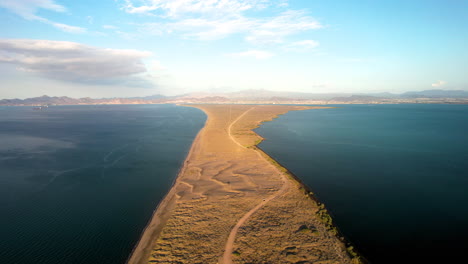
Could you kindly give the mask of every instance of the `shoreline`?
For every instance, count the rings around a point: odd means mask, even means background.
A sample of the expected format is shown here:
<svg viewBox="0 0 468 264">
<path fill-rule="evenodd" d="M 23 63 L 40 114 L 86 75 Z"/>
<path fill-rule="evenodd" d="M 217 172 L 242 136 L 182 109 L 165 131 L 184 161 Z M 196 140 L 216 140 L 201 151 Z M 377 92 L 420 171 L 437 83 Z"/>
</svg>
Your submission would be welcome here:
<svg viewBox="0 0 468 264">
<path fill-rule="evenodd" d="M 339 239 L 346 245 L 347 251 L 351 256 L 358 257 L 361 264 L 368 264 L 369 262 L 354 246 L 347 237 L 343 233 L 338 226 L 336 226 L 333 220 L 333 216 L 332 212 L 327 209 L 325 204 L 321 202 L 309 186 L 302 181 L 298 176 L 293 173 L 279 162 L 267 153 L 260 147 L 257 145 L 261 143 L 261 141 L 253 147 L 262 153 L 261 154 L 265 156 L 269 159 L 275 163 L 280 167 L 285 170 L 285 174 L 287 175 L 304 189 L 304 193 L 311 199 L 315 201 L 319 206 L 323 206 L 324 211 L 322 213 L 325 218 L 331 219 L 331 223 L 328 224 L 330 229 L 337 233 L 334 235 Z"/>
<path fill-rule="evenodd" d="M 253 153 L 261 157 L 255 159 L 274 168 L 281 177 L 274 179 L 268 177 L 260 179 L 261 186 L 265 185 L 261 190 L 256 187 L 257 191 L 241 194 L 246 198 L 238 198 L 234 201 L 234 205 L 241 205 L 246 202 L 245 209 L 241 208 L 234 218 L 235 219 L 227 219 L 220 225 L 227 226 L 230 230 L 234 225 L 234 220 L 239 219 L 240 214 L 248 212 L 237 224 L 232 231 L 228 242 L 232 245 L 226 245 L 226 248 L 233 248 L 231 252 L 239 252 L 239 247 L 243 242 L 238 240 L 246 235 L 243 230 L 239 231 L 242 234 L 238 234 L 238 228 L 246 224 L 250 226 L 255 219 L 264 214 L 269 214 L 272 210 L 268 207 L 278 205 L 278 204 L 291 210 L 290 201 L 297 203 L 298 199 L 305 194 L 311 202 L 304 201 L 306 205 L 302 205 L 303 209 L 316 212 L 313 217 L 320 220 L 318 222 L 312 219 L 308 221 L 315 221 L 313 229 L 317 228 L 318 232 L 325 236 L 320 238 L 324 241 L 322 246 L 327 247 L 327 250 L 331 252 L 335 251 L 335 258 L 341 259 L 340 263 L 359 263 L 363 260 L 355 250 L 349 249 L 350 245 L 333 224 L 331 218 L 323 206 L 302 181 L 261 149 L 257 146 L 263 139 L 253 130 L 264 122 L 270 121 L 276 118 L 280 115 L 295 110 L 299 110 L 314 109 L 312 107 L 283 106 L 280 111 L 268 113 L 267 119 L 253 120 L 247 128 L 238 128 L 236 122 L 254 108 L 262 110 L 262 106 L 240 106 L 244 111 L 237 113 L 237 119 L 227 125 L 223 126 L 229 136 L 233 142 L 237 144 L 237 152 L 241 151 L 247 152 L 239 148 L 248 149 L 249 153 Z M 193 105 L 184 105 L 184 106 L 197 108 L 203 111 L 207 116 L 204 127 L 198 133 L 193 142 L 189 152 L 171 188 L 164 198 L 155 210 L 151 219 L 145 228 L 140 239 L 131 254 L 127 262 L 132 264 L 137 263 L 148 263 L 151 252 L 157 252 L 155 255 L 162 257 L 167 257 L 169 251 L 163 251 L 165 243 L 177 234 L 183 236 L 177 230 L 172 224 L 167 227 L 169 220 L 173 221 L 177 221 L 177 212 L 176 207 L 182 207 L 185 203 L 190 204 L 199 201 L 206 201 L 205 199 L 214 199 L 210 194 L 203 195 L 212 191 L 210 188 L 200 194 L 194 192 L 195 188 L 203 188 L 202 184 L 192 180 L 188 182 L 186 174 L 191 174 L 189 166 L 193 162 L 197 162 L 197 155 L 209 153 L 218 153 L 207 151 L 206 140 L 203 143 L 202 140 L 217 121 L 224 120 L 213 110 L 219 110 L 221 106 Z M 232 195 L 236 196 L 229 180 L 227 183 L 231 189 L 227 190 L 226 184 L 222 185 L 225 191 L 222 196 L 215 197 L 214 203 L 210 204 L 210 208 L 214 206 L 223 207 L 219 205 L 224 200 L 224 196 Z M 231 257 L 231 253 L 226 251 L 223 258 L 219 257 L 221 249 L 218 249 L 218 253 L 214 252 L 213 260 L 216 258 L 223 263 L 232 263 L 231 258 L 236 258 L 237 254 Z M 169 234 L 161 238 L 163 229 L 167 230 L 176 229 L 172 235 Z M 191 187 L 190 193 L 186 199 L 182 199 L 187 193 L 187 186 L 184 190 L 180 190 L 184 184 Z M 188 209 L 177 209 L 187 215 L 187 210 L 196 210 L 193 206 Z M 230 106 L 229 120 L 232 120 L 232 108 L 239 108 L 239 106 Z M 259 201 L 255 208 L 247 210 L 251 205 L 253 201 Z M 286 199 L 284 195 L 290 195 L 291 190 L 295 195 L 294 197 Z M 228 235 L 224 233 L 223 237 L 217 240 L 224 242 Z M 231 135 L 231 127 L 234 125 L 236 127 L 234 135 Z M 202 167 L 202 171 L 210 169 L 212 167 Z M 182 245 L 181 250 L 191 251 Z M 298 194 L 294 187 L 296 186 L 302 194 Z M 162 244 L 161 239 L 165 241 L 161 247 L 155 244 Z M 247 188 L 244 184 L 237 189 Z M 215 179 L 215 181 L 223 183 L 223 180 Z M 319 219 L 321 216 L 325 217 L 326 221 Z M 223 137 L 222 144 L 227 143 Z M 241 135 L 248 134 L 248 136 L 238 136 L 237 134 Z M 197 177 L 199 182 L 201 174 Z M 272 110 L 276 107 L 269 106 Z M 202 253 L 199 258 L 204 258 Z M 227 112 L 223 115 L 227 118 Z M 247 141 L 247 147 L 243 146 Z M 264 197 L 268 195 L 268 199 L 260 197 Z M 205 144 L 205 146 L 200 146 L 200 144 Z M 204 152 L 199 151 L 204 148 Z M 314 206 L 318 208 L 308 208 Z M 175 241 L 170 243 L 177 244 Z"/>
<path fill-rule="evenodd" d="M 184 161 L 172 183 L 171 187 L 167 193 L 156 207 L 148 223 L 141 233 L 140 238 L 125 263 L 130 264 L 145 263 L 149 262 L 141 258 L 147 255 L 151 248 L 149 248 L 153 242 L 159 235 L 166 222 L 170 215 L 171 211 L 175 206 L 176 202 L 175 187 L 179 178 L 187 168 L 187 163 L 189 163 L 191 155 L 193 154 L 194 149 L 200 138 L 200 135 L 205 128 L 208 122 L 209 116 L 202 110 L 207 117 L 203 127 L 200 130 L 195 137 Z"/>
</svg>

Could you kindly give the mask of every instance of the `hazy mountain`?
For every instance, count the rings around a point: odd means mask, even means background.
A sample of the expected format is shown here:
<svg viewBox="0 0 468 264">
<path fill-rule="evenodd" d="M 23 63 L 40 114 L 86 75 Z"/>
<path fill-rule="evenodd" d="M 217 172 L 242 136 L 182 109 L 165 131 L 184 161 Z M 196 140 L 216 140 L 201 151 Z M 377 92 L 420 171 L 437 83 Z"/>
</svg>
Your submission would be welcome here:
<svg viewBox="0 0 468 264">
<path fill-rule="evenodd" d="M 356 95 L 361 95 L 377 97 L 382 98 L 397 98 L 401 95 L 398 94 L 395 94 L 387 92 L 382 92 L 380 93 L 372 93 L 362 94 L 358 94 Z"/>
<path fill-rule="evenodd" d="M 90 104 L 137 104 L 160 103 L 227 103 L 232 102 L 237 103 L 248 102 L 262 103 L 260 102 L 273 103 L 299 103 L 308 101 L 312 103 L 407 103 L 411 102 L 424 103 L 464 103 L 468 102 L 468 91 L 458 90 L 430 90 L 414 92 L 407 92 L 402 94 L 382 93 L 309 93 L 278 91 L 259 90 L 242 90 L 244 91 L 220 93 L 202 92 L 185 94 L 177 96 L 154 95 L 142 97 L 120 98 L 108 98 L 94 99 L 89 97 L 76 99 L 64 96 L 60 97 L 55 97 L 45 96 L 23 99 L 6 99 L 0 100 L 0 105 L 27 105 L 31 106 L 40 105 L 67 105 Z"/>
<path fill-rule="evenodd" d="M 335 97 L 330 100 L 341 102 L 352 102 L 356 101 L 363 102 L 370 102 L 378 100 L 384 98 L 375 97 L 375 96 L 357 95 L 351 95 L 353 96 L 343 97 Z"/>
<path fill-rule="evenodd" d="M 254 100 L 274 98 L 301 99 L 315 100 L 319 100 L 330 99 L 334 97 L 345 96 L 350 96 L 353 94 L 341 93 L 313 93 L 295 92 L 279 91 L 259 90 L 255 90 L 246 90 L 235 92 L 227 93 L 224 95 L 228 98 L 235 99 L 243 99 Z"/>
<path fill-rule="evenodd" d="M 170 98 L 170 97 L 159 94 L 155 94 L 157 95 L 153 95 L 141 97 L 133 97 L 130 99 L 139 99 L 150 100 L 154 100 L 165 99 Z"/>
<path fill-rule="evenodd" d="M 79 104 L 81 101 L 81 99 L 76 99 L 64 96 L 60 97 L 50 97 L 46 95 L 43 95 L 43 96 L 31 98 L 23 99 L 24 100 L 18 99 L 12 99 L 15 100 L 15 104 L 34 105 L 45 105 L 62 104 L 60 105 L 69 104 Z M 8 103 L 9 99 L 3 99 L 5 100 L 0 100 L 0 104 L 4 105 Z M 89 98 L 83 98 L 83 102 L 89 102 Z"/>
<path fill-rule="evenodd" d="M 154 100 L 135 99 L 125 98 L 110 98 L 94 99 L 89 97 L 76 99 L 64 96 L 60 97 L 52 97 L 45 95 L 44 96 L 24 99 L 6 99 L 0 100 L 0 105 L 25 105 L 32 106 L 55 105 L 68 105 L 91 104 L 124 104 L 147 103 L 152 103 Z"/>
<path fill-rule="evenodd" d="M 423 90 L 425 91 L 413 92 L 407 92 L 400 95 L 401 97 L 406 98 L 468 98 L 468 91 L 458 90 Z"/>
</svg>

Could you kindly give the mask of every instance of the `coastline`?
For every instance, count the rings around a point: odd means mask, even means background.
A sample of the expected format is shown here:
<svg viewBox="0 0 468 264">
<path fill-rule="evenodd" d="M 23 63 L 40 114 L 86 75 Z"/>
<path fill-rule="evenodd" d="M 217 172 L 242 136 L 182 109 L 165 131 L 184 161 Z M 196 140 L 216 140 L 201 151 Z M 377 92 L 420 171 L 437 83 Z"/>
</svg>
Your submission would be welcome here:
<svg viewBox="0 0 468 264">
<path fill-rule="evenodd" d="M 144 256 L 148 256 L 153 242 L 160 234 L 166 222 L 170 215 L 171 211 L 175 206 L 176 202 L 175 187 L 180 175 L 182 175 L 187 168 L 187 164 L 190 160 L 190 158 L 198 142 L 200 135 L 205 128 L 209 118 L 208 114 L 204 125 L 197 134 L 192 143 L 185 159 L 177 175 L 172 184 L 171 188 L 161 201 L 156 207 L 149 222 L 142 232 L 139 240 L 135 246 L 126 262 L 126 263 L 131 264 L 148 263 Z"/>
<path fill-rule="evenodd" d="M 340 231 L 339 227 L 334 224 L 333 219 L 333 215 L 320 200 L 316 197 L 311 188 L 306 184 L 296 175 L 289 170 L 279 162 L 263 150 L 262 148 L 257 145 L 261 143 L 260 142 L 254 146 L 261 154 L 265 156 L 270 160 L 276 165 L 283 169 L 285 174 L 287 175 L 294 181 L 303 188 L 305 194 L 322 208 L 321 211 L 317 212 L 317 216 L 323 218 L 324 223 L 329 229 L 339 240 L 345 244 L 347 253 L 358 261 L 357 263 L 368 264 L 369 262 L 354 246 L 344 234 Z"/>
<path fill-rule="evenodd" d="M 229 113 L 226 109 L 227 106 L 187 105 L 203 110 L 207 116 L 206 124 L 198 133 L 171 189 L 155 210 L 153 216 L 127 263 L 147 263 L 153 256 L 153 261 L 180 260 L 187 259 L 186 251 L 207 262 L 233 263 L 233 261 L 244 262 L 239 252 L 247 251 L 244 244 L 253 238 L 247 239 L 246 227 L 273 229 L 277 227 L 266 226 L 263 220 L 270 218 L 275 209 L 270 207 L 280 206 L 282 210 L 293 210 L 298 206 L 307 211 L 299 222 L 307 222 L 305 231 L 309 244 L 317 244 L 319 249 L 328 254 L 326 257 L 339 263 L 360 263 L 361 259 L 355 252 L 345 248 L 350 245 L 342 238 L 334 227 L 327 212 L 301 181 L 257 146 L 263 139 L 252 130 L 264 122 L 270 121 L 280 115 L 290 111 L 312 109 L 314 107 L 280 106 L 229 106 Z M 178 240 L 174 241 L 173 237 L 181 236 L 183 240 L 191 240 L 190 236 L 201 236 L 213 241 L 213 234 L 203 228 L 219 225 L 224 234 L 216 234 L 216 242 L 207 246 L 210 250 L 210 256 L 202 249 L 189 249 L 190 243 Z M 242 155 L 251 155 L 247 160 L 263 163 L 264 168 L 257 169 L 257 172 L 248 172 L 247 176 L 235 183 L 218 177 L 228 169 L 231 176 L 250 166 L 246 163 L 242 166 L 228 158 L 240 159 L 246 162 Z M 214 209 L 213 214 L 218 222 L 204 223 L 199 231 L 191 226 L 201 222 L 195 218 L 203 214 L 203 208 Z M 312 253 L 311 248 L 303 247 L 298 241 L 288 241 L 288 245 L 294 243 L 298 245 L 290 248 L 296 248 L 297 256 L 319 258 Z M 233 163 L 220 170 L 213 172 L 211 178 L 203 179 L 202 173 L 220 165 L 219 160 Z M 206 137 L 212 129 L 210 136 L 221 137 L 218 145 L 207 143 Z M 280 230 L 271 231 L 270 234 L 289 236 L 291 226 Z M 259 245 L 271 250 L 286 243 L 276 241 L 273 246 Z M 234 145 L 219 149 L 220 142 Z M 210 181 L 211 187 L 205 187 L 201 180 Z M 207 156 L 216 156 L 208 162 L 209 166 L 205 165 Z M 200 159 L 204 162 L 201 166 L 194 166 Z M 223 217 L 230 214 L 233 216 L 220 219 L 219 214 Z M 237 118 L 233 121 L 233 107 Z M 174 247 L 183 253 L 174 253 Z M 319 219 L 320 214 L 329 220 Z M 254 114 L 247 113 L 255 108 Z M 262 119 L 252 118 L 255 114 Z M 231 168 L 232 164 L 236 166 L 236 170 Z M 218 114 L 219 111 L 224 111 L 223 115 Z M 189 228 L 183 227 L 189 223 Z M 219 127 L 223 127 L 221 134 Z M 252 208 L 252 203 L 257 206 Z M 197 192 L 200 188 L 203 192 Z"/>
</svg>

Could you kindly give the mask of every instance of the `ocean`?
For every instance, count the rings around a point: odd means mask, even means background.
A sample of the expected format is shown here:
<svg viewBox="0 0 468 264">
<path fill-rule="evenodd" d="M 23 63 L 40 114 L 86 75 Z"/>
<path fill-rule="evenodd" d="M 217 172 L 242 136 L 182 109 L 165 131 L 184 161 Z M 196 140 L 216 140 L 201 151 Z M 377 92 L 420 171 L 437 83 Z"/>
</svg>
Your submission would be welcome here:
<svg viewBox="0 0 468 264">
<path fill-rule="evenodd" d="M 466 260 L 465 254 L 468 248 L 468 105 L 406 105 L 343 105 L 336 108 L 289 112 L 275 120 L 264 124 L 255 131 L 267 139 L 260 144 L 261 148 L 287 168 L 309 186 L 317 198 L 326 205 L 342 234 L 372 263 L 457 263 L 461 259 Z"/>
<path fill-rule="evenodd" d="M 34 110 L 30 107 L 0 107 L 0 263 L 125 263 L 157 205 L 171 187 L 197 133 L 203 126 L 207 116 L 199 109 L 172 105 L 117 105 L 113 106 L 52 106 L 41 111 Z"/>
</svg>

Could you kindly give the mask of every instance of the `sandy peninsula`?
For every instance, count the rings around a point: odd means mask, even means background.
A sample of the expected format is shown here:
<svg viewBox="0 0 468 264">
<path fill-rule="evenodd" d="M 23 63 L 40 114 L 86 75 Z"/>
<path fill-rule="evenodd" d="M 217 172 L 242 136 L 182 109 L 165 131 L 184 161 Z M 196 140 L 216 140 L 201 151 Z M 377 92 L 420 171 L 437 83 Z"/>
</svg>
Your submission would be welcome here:
<svg viewBox="0 0 468 264">
<path fill-rule="evenodd" d="M 312 109 L 317 107 L 275 105 L 189 105 L 204 110 L 208 117 L 205 127 L 198 134 L 172 188 L 160 204 L 128 262 L 132 264 L 137 263 L 328 263 L 359 263 L 359 259 L 353 257 L 334 229 L 324 208 L 308 195 L 308 191 L 283 168 L 255 146 L 263 139 L 252 131 L 262 122 L 270 120 L 289 111 Z"/>
</svg>

